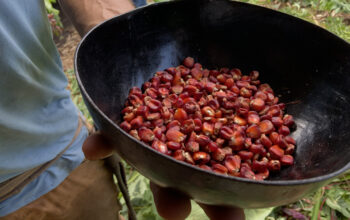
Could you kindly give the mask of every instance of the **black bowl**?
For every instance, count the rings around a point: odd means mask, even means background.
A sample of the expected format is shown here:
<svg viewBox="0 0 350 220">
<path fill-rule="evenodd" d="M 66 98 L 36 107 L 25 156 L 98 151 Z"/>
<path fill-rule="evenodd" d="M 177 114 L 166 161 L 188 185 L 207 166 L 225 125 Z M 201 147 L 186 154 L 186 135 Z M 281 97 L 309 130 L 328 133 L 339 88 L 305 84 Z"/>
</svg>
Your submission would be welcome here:
<svg viewBox="0 0 350 220">
<path fill-rule="evenodd" d="M 97 26 L 84 37 L 76 51 L 75 64 L 78 81 L 88 108 L 98 128 L 115 141 L 117 153 L 142 174 L 159 185 L 181 190 L 197 201 L 209 204 L 231 205 L 246 208 L 259 208 L 286 204 L 298 200 L 306 194 L 320 187 L 350 167 L 350 45 L 334 35 L 312 24 L 279 12 L 256 6 L 231 1 L 217 0 L 184 0 L 150 5 L 111 19 Z M 261 72 L 261 81 L 270 84 L 281 97 L 281 101 L 287 103 L 287 112 L 295 117 L 297 129 L 292 135 L 297 141 L 297 147 L 294 166 L 284 169 L 277 175 L 271 176 L 267 181 L 257 181 L 221 175 L 205 171 L 157 152 L 129 135 L 117 126 L 121 121 L 121 111 L 131 86 L 140 86 L 158 70 L 177 65 L 187 56 L 192 56 L 207 68 L 228 67 L 239 67 L 245 74 L 255 69 Z"/>
</svg>

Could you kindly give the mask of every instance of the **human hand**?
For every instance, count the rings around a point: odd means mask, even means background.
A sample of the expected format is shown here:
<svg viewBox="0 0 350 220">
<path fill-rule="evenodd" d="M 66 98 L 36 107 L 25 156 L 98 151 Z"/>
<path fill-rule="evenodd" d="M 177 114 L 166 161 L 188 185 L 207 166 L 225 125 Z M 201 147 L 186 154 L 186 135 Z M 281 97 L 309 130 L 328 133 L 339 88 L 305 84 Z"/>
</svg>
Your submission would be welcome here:
<svg viewBox="0 0 350 220">
<path fill-rule="evenodd" d="M 157 210 L 160 216 L 167 220 L 184 220 L 190 214 L 191 210 L 191 203 L 190 198 L 178 191 L 171 189 L 161 187 L 151 182 L 150 184 L 151 190 L 153 194 L 154 199 Z M 211 220 L 244 220 L 245 216 L 242 208 L 229 207 L 213 205 L 209 205 L 198 203 L 198 204 L 203 210 L 209 218 Z"/>
<path fill-rule="evenodd" d="M 113 149 L 112 145 L 108 138 L 107 138 L 102 134 L 98 132 L 96 132 L 88 137 L 83 144 L 82 149 L 86 159 L 91 160 L 97 160 L 106 158 L 112 155 L 114 150 Z"/>
<path fill-rule="evenodd" d="M 167 220 L 183 220 L 190 214 L 191 210 L 191 202 L 189 197 L 180 192 L 170 189 L 161 187 L 151 182 L 150 185 L 154 198 L 155 205 L 160 216 Z M 103 159 L 112 155 L 113 151 L 112 144 L 107 137 L 103 136 L 104 135 L 98 132 L 89 136 L 85 141 L 82 148 L 86 158 L 89 160 L 94 160 Z M 243 220 L 245 219 L 243 210 L 239 208 L 220 206 L 213 205 L 209 205 L 198 203 L 198 204 L 204 211 L 208 217 L 212 220 Z"/>
</svg>

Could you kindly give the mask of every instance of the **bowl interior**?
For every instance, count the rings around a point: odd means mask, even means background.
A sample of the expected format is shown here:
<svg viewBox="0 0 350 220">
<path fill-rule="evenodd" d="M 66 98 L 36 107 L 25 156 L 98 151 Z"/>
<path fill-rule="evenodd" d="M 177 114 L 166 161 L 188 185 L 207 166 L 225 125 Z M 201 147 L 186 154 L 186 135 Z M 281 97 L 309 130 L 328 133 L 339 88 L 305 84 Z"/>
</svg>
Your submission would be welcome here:
<svg viewBox="0 0 350 220">
<path fill-rule="evenodd" d="M 169 67 L 179 65 L 182 59 L 191 55 L 206 68 L 237 67 L 247 74 L 252 70 L 259 70 L 260 80 L 269 84 L 287 105 L 287 113 L 294 115 L 298 129 L 291 135 L 297 140 L 296 161 L 294 166 L 284 169 L 279 174 L 270 177 L 270 181 L 279 180 L 304 179 L 329 174 L 349 165 L 350 151 L 350 111 L 348 110 L 350 102 L 350 46 L 344 41 L 324 30 L 311 24 L 284 14 L 259 7 L 230 1 L 186 0 L 152 5 L 110 20 L 97 27 L 82 41 L 76 57 L 76 66 L 82 84 L 88 95 L 103 113 L 118 124 L 121 120 L 120 112 L 123 106 L 129 90 L 133 86 L 139 86 L 152 77 L 155 72 Z"/>
</svg>

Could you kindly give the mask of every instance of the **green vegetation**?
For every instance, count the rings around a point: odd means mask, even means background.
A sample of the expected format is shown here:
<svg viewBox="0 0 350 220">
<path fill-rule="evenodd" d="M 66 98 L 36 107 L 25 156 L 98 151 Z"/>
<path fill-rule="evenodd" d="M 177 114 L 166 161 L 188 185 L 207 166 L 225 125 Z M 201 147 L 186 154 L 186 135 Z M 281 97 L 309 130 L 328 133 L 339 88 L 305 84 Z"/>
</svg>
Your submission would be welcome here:
<svg viewBox="0 0 350 220">
<path fill-rule="evenodd" d="M 53 34 L 54 34 L 57 36 L 59 36 L 61 34 L 63 26 L 59 15 L 60 11 L 53 7 L 53 4 L 57 3 L 56 2 L 56 0 L 44 0 L 45 5 L 48 16 L 48 18 L 50 22 Z"/>
<path fill-rule="evenodd" d="M 298 202 L 281 207 L 275 207 L 270 209 L 250 210 L 245 210 L 246 214 L 248 220 L 259 220 L 263 219 L 272 220 L 287 220 L 291 219 L 332 220 L 343 220 L 350 219 L 350 172 L 330 182 L 330 184 L 307 196 Z M 349 0 L 282 0 L 278 1 L 268 0 L 241 0 L 248 3 L 260 5 L 292 15 L 308 21 L 320 26 L 328 30 L 349 42 L 350 42 L 350 5 Z M 147 179 L 142 176 L 136 171 L 125 163 L 128 183 L 133 205 L 140 220 L 157 220 L 161 219 L 157 214 L 149 187 L 149 183 Z M 69 89 L 71 89 L 73 100 L 91 123 L 92 121 L 83 102 L 72 70 L 67 73 L 70 84 Z M 194 220 L 203 220 L 207 219 L 199 207 L 193 202 L 192 215 L 187 219 Z M 120 196 L 123 206 L 122 215 L 127 216 L 127 210 L 121 195 Z M 51 5 L 54 0 L 45 0 L 47 7 Z M 154 2 L 160 2 L 165 0 L 154 0 Z M 57 13 L 52 10 L 51 13 Z"/>
</svg>

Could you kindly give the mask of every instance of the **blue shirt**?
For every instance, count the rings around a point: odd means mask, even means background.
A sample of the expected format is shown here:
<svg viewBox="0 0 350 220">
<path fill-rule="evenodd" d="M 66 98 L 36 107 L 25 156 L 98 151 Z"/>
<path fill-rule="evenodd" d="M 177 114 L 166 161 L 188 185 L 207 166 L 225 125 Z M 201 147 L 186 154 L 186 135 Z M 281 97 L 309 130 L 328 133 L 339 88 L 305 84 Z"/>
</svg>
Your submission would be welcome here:
<svg viewBox="0 0 350 220">
<path fill-rule="evenodd" d="M 68 83 L 63 71 L 59 55 L 52 38 L 51 28 L 47 16 L 43 0 L 2 0 L 0 4 L 0 183 L 5 181 L 30 169 L 39 166 L 52 159 L 68 145 L 72 139 L 78 124 L 78 111 L 71 100 L 69 92 L 66 88 Z M 53 189 L 58 185 L 85 159 L 80 147 L 87 136 L 87 131 L 84 127 L 74 144 L 56 162 L 37 178 L 29 184 L 18 194 L 0 203 L 0 217 L 8 214 L 27 204 Z"/>
</svg>

